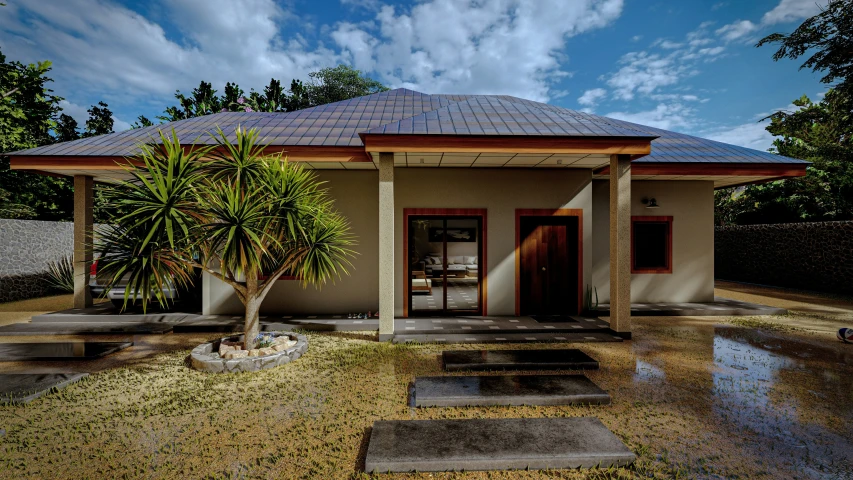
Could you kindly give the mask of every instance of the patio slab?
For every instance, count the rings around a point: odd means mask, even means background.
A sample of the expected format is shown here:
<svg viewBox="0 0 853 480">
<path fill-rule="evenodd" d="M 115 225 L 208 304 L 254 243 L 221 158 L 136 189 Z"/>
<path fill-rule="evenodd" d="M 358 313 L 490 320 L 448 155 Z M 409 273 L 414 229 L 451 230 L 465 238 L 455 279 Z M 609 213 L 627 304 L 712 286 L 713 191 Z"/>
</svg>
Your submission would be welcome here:
<svg viewBox="0 0 853 480">
<path fill-rule="evenodd" d="M 172 325 L 163 323 L 130 323 L 122 322 L 113 324 L 100 322 L 59 322 L 53 323 L 40 322 L 36 323 L 21 323 L 8 325 L 0 327 L 0 336 L 56 335 L 79 335 L 122 334 L 164 334 L 172 331 Z"/>
<path fill-rule="evenodd" d="M 576 418 L 536 418 L 397 421 L 375 421 L 371 432 L 365 464 L 366 472 L 385 472 L 540 469 L 554 469 L 603 467 L 628 465 L 636 459 L 635 455 L 595 417 Z"/>
<path fill-rule="evenodd" d="M 416 377 L 414 384 L 414 403 L 416 407 L 507 406 L 528 405 L 541 405 L 610 404 L 611 398 L 609 394 L 583 375 L 507 375 L 505 376 L 464 376 Z"/>
<path fill-rule="evenodd" d="M 99 358 L 116 352 L 132 346 L 133 342 L 57 342 L 55 343 L 0 343 L 0 361 L 46 361 L 81 360 Z"/>
<path fill-rule="evenodd" d="M 421 335 L 395 334 L 392 340 L 395 343 L 417 342 L 422 343 L 457 344 L 484 343 L 500 343 L 504 344 L 515 343 L 577 343 L 600 342 L 621 342 L 624 338 L 605 332 L 573 333 L 569 332 L 545 333 L 521 333 L 501 332 L 493 334 L 478 333 L 469 334 L 443 334 Z"/>
<path fill-rule="evenodd" d="M 784 315 L 788 313 L 786 309 L 753 303 L 746 302 L 719 297 L 715 297 L 714 302 L 696 303 L 632 303 L 631 314 L 635 316 L 746 316 L 769 315 Z M 596 312 L 599 316 L 610 316 L 609 304 L 601 304 Z"/>
<path fill-rule="evenodd" d="M 0 404 L 7 403 L 27 403 L 55 389 L 60 389 L 81 379 L 87 377 L 89 373 L 43 374 L 37 374 L 20 373 L 16 374 L 0 374 Z"/>
<path fill-rule="evenodd" d="M 564 370 L 586 369 L 597 370 L 600 363 L 578 349 L 537 349 L 535 350 L 465 350 L 447 351 L 441 352 L 445 371 L 474 370 Z"/>
</svg>

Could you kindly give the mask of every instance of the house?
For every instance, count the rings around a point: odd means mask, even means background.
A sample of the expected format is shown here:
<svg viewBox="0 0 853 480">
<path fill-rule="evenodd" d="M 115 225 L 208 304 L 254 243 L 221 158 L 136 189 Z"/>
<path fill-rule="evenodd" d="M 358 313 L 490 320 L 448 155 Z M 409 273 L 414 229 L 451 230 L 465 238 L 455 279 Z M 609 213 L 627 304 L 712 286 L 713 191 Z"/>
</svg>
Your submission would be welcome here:
<svg viewBox="0 0 853 480">
<path fill-rule="evenodd" d="M 479 315 L 578 314 L 589 289 L 597 290 L 599 302 L 611 304 L 611 329 L 630 337 L 630 302 L 702 302 L 714 300 L 714 189 L 804 175 L 808 162 L 509 96 L 491 95 L 429 95 L 405 89 L 398 89 L 289 113 L 228 112 L 10 153 L 12 169 L 75 177 L 75 249 L 79 262 L 75 301 L 80 308 L 90 302 L 85 287 L 85 262 L 91 262 L 92 184 L 122 179 L 122 166 L 139 142 L 152 141 L 158 129 L 175 129 L 183 143 L 212 142 L 207 134 L 217 126 L 228 132 L 239 126 L 258 129 L 269 149 L 317 171 L 360 240 L 352 275 L 319 291 L 282 279 L 265 301 L 261 311 L 298 314 L 380 311 L 380 337 L 393 335 L 393 317 L 464 314 Z M 203 302 L 205 314 L 242 313 L 242 307 L 229 286 L 205 276 Z"/>
</svg>

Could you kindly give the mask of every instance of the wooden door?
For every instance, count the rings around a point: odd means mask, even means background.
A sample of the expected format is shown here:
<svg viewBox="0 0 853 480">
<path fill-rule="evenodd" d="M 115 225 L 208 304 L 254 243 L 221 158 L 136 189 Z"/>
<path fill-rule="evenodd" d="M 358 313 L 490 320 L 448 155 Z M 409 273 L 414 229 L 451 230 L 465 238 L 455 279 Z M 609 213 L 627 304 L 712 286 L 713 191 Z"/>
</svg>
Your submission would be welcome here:
<svg viewBox="0 0 853 480">
<path fill-rule="evenodd" d="M 520 224 L 520 314 L 525 315 L 573 315 L 579 313 L 578 299 L 578 225 L 576 217 L 522 217 Z"/>
</svg>

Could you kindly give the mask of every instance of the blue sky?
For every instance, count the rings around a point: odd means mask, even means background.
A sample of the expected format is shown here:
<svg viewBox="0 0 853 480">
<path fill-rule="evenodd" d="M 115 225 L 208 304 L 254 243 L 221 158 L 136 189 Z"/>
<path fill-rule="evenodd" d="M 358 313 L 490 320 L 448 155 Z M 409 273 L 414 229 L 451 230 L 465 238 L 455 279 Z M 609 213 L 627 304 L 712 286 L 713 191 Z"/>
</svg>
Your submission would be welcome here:
<svg viewBox="0 0 853 480">
<path fill-rule="evenodd" d="M 308 72 L 340 63 L 351 64 L 391 87 L 405 87 L 427 93 L 475 93 L 508 94 L 765 150 L 772 139 L 757 120 L 773 111 L 789 107 L 792 100 L 805 93 L 814 99 L 827 89 L 811 71 L 798 71 L 799 61 L 772 61 L 773 47 L 754 48 L 756 41 L 770 32 L 791 32 L 803 19 L 818 12 L 823 0 L 432 0 L 398 3 L 376 0 L 9 0 L 0 10 L 0 48 L 9 59 L 27 62 L 52 60 L 55 93 L 66 98 L 63 108 L 83 125 L 89 105 L 104 99 L 115 113 L 117 131 L 129 126 L 139 114 L 154 117 L 174 102 L 174 90 L 188 92 L 204 79 L 221 91 L 227 80 L 260 90 L 273 76 L 288 84 L 292 78 L 306 79 Z"/>
</svg>

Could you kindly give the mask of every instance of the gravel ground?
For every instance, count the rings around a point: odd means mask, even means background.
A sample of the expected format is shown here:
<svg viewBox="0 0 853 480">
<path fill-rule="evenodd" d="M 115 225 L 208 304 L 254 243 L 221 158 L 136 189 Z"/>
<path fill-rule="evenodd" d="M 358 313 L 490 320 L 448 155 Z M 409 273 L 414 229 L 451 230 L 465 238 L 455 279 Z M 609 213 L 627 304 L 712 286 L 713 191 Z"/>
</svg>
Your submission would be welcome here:
<svg viewBox="0 0 853 480">
<path fill-rule="evenodd" d="M 185 361 L 191 347 L 218 335 L 180 334 L 135 337 L 136 347 L 101 360 L 70 365 L 1 363 L 0 371 L 92 371 L 91 377 L 24 406 L 0 406 L 0 478 L 373 478 L 361 472 L 370 425 L 378 419 L 479 418 L 597 416 L 640 457 L 631 468 L 587 471 L 483 472 L 383 475 L 392 478 L 853 478 L 853 345 L 844 345 L 829 334 L 828 325 L 843 324 L 853 310 L 847 300 L 800 293 L 799 304 L 781 291 L 771 300 L 801 305 L 785 317 L 635 317 L 633 341 L 615 344 L 574 344 L 601 362 L 601 370 L 586 372 L 592 380 L 613 395 L 611 406 L 545 407 L 491 407 L 415 409 L 408 407 L 408 387 L 414 376 L 442 374 L 438 346 L 377 343 L 375 332 L 310 333 L 308 353 L 296 362 L 270 370 L 247 374 L 213 375 L 190 370 Z M 750 302 L 773 291 L 735 292 Z M 508 348 L 503 345 L 463 345 L 458 348 Z M 0 341 L 33 341 L 35 337 L 14 337 Z M 546 348 L 527 343 L 516 348 Z M 830 311 L 817 313 L 822 302 Z"/>
</svg>

